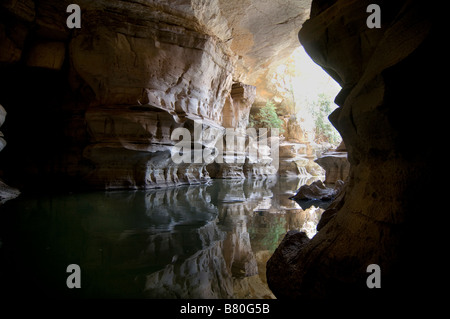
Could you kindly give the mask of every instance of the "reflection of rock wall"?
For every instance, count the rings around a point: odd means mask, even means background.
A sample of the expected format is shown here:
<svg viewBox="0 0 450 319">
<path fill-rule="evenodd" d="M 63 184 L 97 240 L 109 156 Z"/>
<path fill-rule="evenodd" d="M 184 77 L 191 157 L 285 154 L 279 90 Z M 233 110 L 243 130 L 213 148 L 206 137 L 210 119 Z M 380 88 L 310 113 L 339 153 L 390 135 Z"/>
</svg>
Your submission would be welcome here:
<svg viewBox="0 0 450 319">
<path fill-rule="evenodd" d="M 2 261 L 9 261 L 2 265 L 7 273 L 20 273 L 28 269 L 29 276 L 26 281 L 40 287 L 52 296 L 67 296 L 123 298 L 273 298 L 265 280 L 265 263 L 287 230 L 294 229 L 311 230 L 319 212 L 301 210 L 285 193 L 286 187 L 295 190 L 300 180 L 289 179 L 285 184 L 279 184 L 277 178 L 251 180 L 222 180 L 207 184 L 140 191 L 118 191 L 78 193 L 48 197 L 25 197 L 19 201 L 11 201 L 2 206 L 1 225 L 9 225 L 8 221 L 21 217 L 21 240 L 17 241 L 15 232 L 2 230 Z M 61 270 L 71 263 L 77 263 L 82 268 L 82 289 L 70 292 L 64 284 L 67 277 Z M 2 287 L 14 287 L 19 290 L 16 277 L 11 275 L 11 280 L 5 280 L 12 285 L 3 286 L 4 278 L 0 278 Z M 17 264 L 8 260 L 16 261 L 23 268 L 11 269 Z M 41 254 L 42 258 L 36 259 L 36 254 Z"/>
<path fill-rule="evenodd" d="M 221 214 L 226 217 L 222 220 L 222 225 L 233 230 L 228 233 L 227 237 L 224 243 L 224 254 L 226 257 L 233 276 L 237 278 L 246 277 L 256 275 L 258 271 L 254 254 L 251 247 L 249 234 L 247 226 L 247 219 L 246 206 L 238 203 L 236 204 L 225 204 L 221 210 Z"/>
<path fill-rule="evenodd" d="M 250 199 L 257 199 L 272 193 L 266 187 L 268 182 L 264 180 L 255 181 L 257 187 L 242 180 L 228 180 L 221 188 L 217 198 L 219 203 L 217 208 L 219 213 L 217 223 L 211 222 L 199 229 L 198 234 L 201 245 L 201 249 L 192 255 L 183 258 L 179 256 L 161 270 L 146 276 L 146 297 L 155 298 L 274 298 L 265 283 L 265 274 L 259 274 L 260 269 L 264 269 L 258 262 L 256 255 L 250 241 L 249 222 L 253 215 L 253 210 L 257 202 Z M 209 190 L 212 194 L 217 190 Z M 266 263 L 263 259 L 259 263 Z M 252 192 L 247 191 L 252 188 Z"/>
<path fill-rule="evenodd" d="M 153 298 L 203 298 L 207 299 L 216 298 L 232 298 L 233 294 L 232 278 L 230 273 L 227 268 L 223 254 L 222 240 L 224 234 L 218 230 L 216 223 L 210 223 L 198 230 L 199 238 L 203 244 L 202 249 L 185 259 L 181 260 L 175 260 L 163 269 L 146 276 L 145 291 L 146 297 Z"/>
</svg>

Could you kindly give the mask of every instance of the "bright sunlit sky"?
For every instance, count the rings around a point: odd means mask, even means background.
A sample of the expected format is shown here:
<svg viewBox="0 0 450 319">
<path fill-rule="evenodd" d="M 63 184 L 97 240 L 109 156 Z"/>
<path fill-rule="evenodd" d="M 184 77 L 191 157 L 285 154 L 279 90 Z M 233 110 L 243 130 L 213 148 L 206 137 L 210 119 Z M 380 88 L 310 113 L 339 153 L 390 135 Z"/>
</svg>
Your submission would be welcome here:
<svg viewBox="0 0 450 319">
<path fill-rule="evenodd" d="M 294 51 L 293 56 L 298 71 L 296 72 L 297 76 L 293 79 L 293 85 L 296 96 L 296 98 L 302 99 L 315 100 L 319 93 L 324 93 L 334 98 L 337 95 L 341 88 L 339 84 L 332 79 L 321 67 L 314 63 L 304 50 L 304 47 L 300 47 Z"/>
<path fill-rule="evenodd" d="M 333 102 L 335 97 L 341 89 L 340 85 L 331 78 L 321 67 L 314 63 L 305 51 L 303 47 L 299 47 L 294 52 L 290 61 L 293 65 L 294 69 L 294 75 L 292 78 L 292 87 L 298 113 L 297 114 L 298 118 L 302 120 L 304 128 L 308 129 L 312 129 L 313 125 L 312 121 L 312 117 L 308 115 L 307 105 L 317 100 L 319 94 L 323 93 L 327 95 L 333 103 L 333 107 L 338 107 Z"/>
</svg>

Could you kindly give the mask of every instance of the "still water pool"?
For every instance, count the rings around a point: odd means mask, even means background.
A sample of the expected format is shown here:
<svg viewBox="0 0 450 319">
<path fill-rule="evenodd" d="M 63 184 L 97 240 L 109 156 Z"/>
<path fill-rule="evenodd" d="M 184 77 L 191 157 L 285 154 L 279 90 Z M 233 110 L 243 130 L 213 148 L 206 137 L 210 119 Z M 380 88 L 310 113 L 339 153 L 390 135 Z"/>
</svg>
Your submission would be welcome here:
<svg viewBox="0 0 450 319">
<path fill-rule="evenodd" d="M 276 178 L 260 180 L 214 180 L 209 184 L 148 191 L 119 191 L 78 193 L 59 195 L 38 196 L 24 195 L 0 207 L 0 288 L 12 296 L 23 296 L 29 294 L 52 297 L 109 298 L 274 298 L 266 283 L 265 264 L 288 230 L 297 229 L 307 232 L 310 237 L 314 235 L 316 225 L 323 210 L 314 207 L 304 210 L 294 201 L 287 199 L 306 181 L 298 178 Z M 81 289 L 69 289 L 65 283 L 69 275 L 66 267 L 71 264 L 78 264 L 81 270 Z"/>
</svg>

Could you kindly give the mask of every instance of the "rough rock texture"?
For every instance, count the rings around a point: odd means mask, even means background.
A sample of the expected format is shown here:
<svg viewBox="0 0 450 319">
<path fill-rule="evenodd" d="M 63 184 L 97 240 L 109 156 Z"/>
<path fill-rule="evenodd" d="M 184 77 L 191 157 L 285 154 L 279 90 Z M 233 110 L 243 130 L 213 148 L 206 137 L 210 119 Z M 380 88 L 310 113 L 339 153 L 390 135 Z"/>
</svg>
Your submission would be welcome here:
<svg viewBox="0 0 450 319">
<path fill-rule="evenodd" d="M 222 125 L 226 128 L 233 128 L 239 130 L 245 130 L 248 125 L 250 109 L 255 99 L 256 95 L 256 86 L 246 85 L 242 83 L 234 83 L 231 88 L 230 97 L 225 103 L 223 110 L 223 116 Z"/>
<path fill-rule="evenodd" d="M 314 161 L 325 169 L 325 184 L 335 184 L 339 180 L 345 181 L 348 176 L 350 168 L 350 164 L 347 158 L 347 152 L 340 152 L 332 151 L 321 154 L 323 155 Z"/>
<path fill-rule="evenodd" d="M 204 163 L 175 165 L 171 159 L 171 134 L 176 127 L 193 129 L 196 121 L 203 121 L 202 129 L 215 128 L 220 131 L 222 119 L 222 110 L 232 82 L 233 65 L 225 46 L 220 40 L 199 31 L 189 29 L 189 18 L 178 18 L 177 25 L 171 24 L 173 17 L 166 13 L 156 19 L 157 9 L 143 5 L 142 10 L 146 10 L 151 16 L 144 16 L 134 11 L 132 7 L 125 7 L 136 19 L 133 24 L 126 23 L 118 13 L 125 9 L 113 7 L 113 13 L 108 14 L 95 10 L 86 13 L 84 18 L 89 24 L 81 29 L 71 40 L 70 50 L 74 68 L 95 93 L 98 107 L 91 107 L 86 114 L 86 120 L 93 143 L 85 151 L 85 156 L 96 164 L 96 177 L 88 176 L 88 181 L 99 181 L 107 187 L 145 187 L 175 185 L 182 183 L 204 182 L 209 178 Z M 193 142 L 209 147 L 205 141 L 193 136 Z"/>
<path fill-rule="evenodd" d="M 445 99 L 443 85 L 432 80 L 435 76 L 434 70 L 439 69 L 442 61 L 439 17 L 432 14 L 434 7 L 426 6 L 416 1 L 380 1 L 382 20 L 381 29 L 368 29 L 366 7 L 374 1 L 313 1 L 311 16 L 300 31 L 300 40 L 311 57 L 344 87 L 335 100 L 340 107 L 329 117 L 342 135 L 348 151 L 348 158 L 351 165 L 346 193 L 334 203 L 335 212 L 327 213 L 329 220 L 308 243 L 295 238 L 281 250 L 291 249 L 288 256 L 277 250 L 268 265 L 267 274 L 270 287 L 278 298 L 288 298 L 342 300 L 352 303 L 356 300 L 374 301 L 376 297 L 421 301 L 426 295 L 437 292 L 441 276 L 434 266 L 441 263 L 442 248 L 441 230 L 434 230 L 431 236 L 421 234 L 425 212 L 416 199 L 431 197 L 433 191 L 428 187 L 432 182 L 435 163 L 433 153 L 438 144 L 435 138 L 437 132 L 418 130 L 417 126 L 430 125 L 440 130 L 443 126 L 442 119 L 434 115 L 431 106 L 441 104 Z M 369 289 L 365 283 L 369 275 L 366 267 L 371 264 L 379 264 L 381 271 L 381 289 Z M 413 145 L 424 145 L 419 152 Z"/>
<path fill-rule="evenodd" d="M 290 54 L 298 44 L 294 34 L 309 14 L 310 0 L 277 2 L 253 0 L 243 1 L 201 0 L 77 1 L 81 9 L 81 29 L 69 29 L 66 25 L 68 1 L 44 0 L 7 0 L 0 4 L 0 65 L 2 73 L 0 88 L 1 102 L 10 112 L 9 140 L 12 145 L 1 160 L 5 176 L 20 186 L 35 187 L 45 182 L 50 185 L 105 188 L 149 188 L 208 181 L 209 177 L 204 163 L 177 165 L 171 162 L 169 156 L 174 144 L 169 138 L 175 127 L 193 128 L 195 122 L 202 121 L 205 129 L 221 130 L 225 127 L 245 127 L 253 93 L 235 99 L 232 90 L 233 83 L 244 83 L 255 86 L 264 82 L 264 73 Z M 266 175 L 274 173 L 269 161 L 264 158 L 256 163 L 249 161 L 243 166 L 224 167 L 218 176 Z M 211 141 L 195 140 L 197 146 L 210 151 L 214 145 Z M 35 133 L 40 138 L 28 150 L 23 147 Z M 25 120 L 21 118 L 22 113 L 29 115 Z"/>
<path fill-rule="evenodd" d="M 344 182 L 340 180 L 336 182 L 336 186 L 334 188 L 326 187 L 322 181 L 319 180 L 314 182 L 309 185 L 305 185 L 301 186 L 299 190 L 297 191 L 296 195 L 292 196 L 291 199 L 298 200 L 319 200 L 328 201 L 333 199 L 338 196 L 343 188 Z"/>
<path fill-rule="evenodd" d="M 298 47 L 298 42 L 295 41 L 296 35 L 294 30 L 299 29 L 309 15 L 311 0 L 294 1 L 290 0 L 279 1 L 263 0 L 219 0 L 219 6 L 229 26 L 231 47 L 238 57 L 237 66 L 235 73 L 235 79 L 258 87 L 260 91 L 257 93 L 264 95 L 266 76 L 270 69 L 274 68 L 290 55 L 294 49 Z"/>
<path fill-rule="evenodd" d="M 238 179 L 245 178 L 244 167 L 245 162 L 248 161 L 248 149 L 249 137 L 246 132 L 249 120 L 249 113 L 256 96 L 256 87 L 239 83 L 233 83 L 230 95 L 224 104 L 222 125 L 230 131 L 226 131 L 223 137 L 219 142 L 221 146 L 215 145 L 223 149 L 223 159 L 220 163 L 216 161 L 206 167 L 211 176 L 217 178 L 236 178 Z M 232 147 L 228 151 L 228 145 L 226 144 L 227 138 L 233 139 Z M 238 140 L 244 142 L 239 144 Z M 231 134 L 228 137 L 228 132 Z"/>
<path fill-rule="evenodd" d="M 182 124 L 177 123 L 171 115 L 164 111 L 157 108 L 146 107 L 124 108 L 116 107 L 112 109 L 105 108 L 89 110 L 86 114 L 87 122 L 92 144 L 85 148 L 83 155 L 95 163 L 97 168 L 87 175 L 86 179 L 95 184 L 102 185 L 107 188 L 124 188 L 172 186 L 183 184 L 190 184 L 207 181 L 209 178 L 205 163 L 192 161 L 196 145 L 201 151 L 201 147 L 213 147 L 222 127 L 210 121 L 196 122 L 196 118 L 185 118 Z M 176 128 L 185 128 L 190 131 L 192 144 L 188 143 L 190 163 L 175 163 L 172 159 L 172 149 L 176 142 L 171 139 L 171 133 Z M 215 132 L 212 142 L 205 132 Z M 195 125 L 198 125 L 199 136 L 195 136 Z"/>
</svg>

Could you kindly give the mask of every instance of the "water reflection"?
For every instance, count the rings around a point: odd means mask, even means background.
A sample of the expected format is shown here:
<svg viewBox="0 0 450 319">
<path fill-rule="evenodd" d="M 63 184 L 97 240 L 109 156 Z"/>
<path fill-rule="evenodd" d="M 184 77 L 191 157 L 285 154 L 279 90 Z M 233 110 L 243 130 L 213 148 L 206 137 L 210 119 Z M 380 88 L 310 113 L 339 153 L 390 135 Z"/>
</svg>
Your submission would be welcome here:
<svg viewBox="0 0 450 319">
<path fill-rule="evenodd" d="M 33 198 L 22 197 L 0 207 L 1 266 L 3 286 L 8 285 L 11 290 L 21 290 L 21 285 L 40 287 L 43 294 L 60 297 L 171 298 L 273 298 L 265 280 L 265 264 L 287 231 L 293 229 L 301 229 L 313 237 L 316 225 L 323 210 L 314 207 L 304 210 L 294 201 L 288 199 L 306 180 L 281 178 L 258 180 L 216 180 L 208 185 L 188 186 L 162 190 L 102 192 Z M 66 266 L 74 263 L 80 265 L 82 272 L 82 289 L 70 290 L 66 288 Z"/>
</svg>

